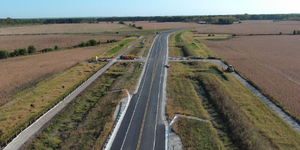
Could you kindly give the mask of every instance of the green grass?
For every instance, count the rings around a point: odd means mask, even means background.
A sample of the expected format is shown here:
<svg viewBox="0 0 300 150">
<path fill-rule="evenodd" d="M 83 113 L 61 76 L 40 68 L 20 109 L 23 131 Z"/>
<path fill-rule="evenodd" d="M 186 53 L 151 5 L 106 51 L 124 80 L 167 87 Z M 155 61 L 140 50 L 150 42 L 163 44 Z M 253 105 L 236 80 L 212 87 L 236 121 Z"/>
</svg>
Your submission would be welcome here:
<svg viewBox="0 0 300 150">
<path fill-rule="evenodd" d="M 116 46 L 106 52 L 106 54 L 111 55 L 118 53 L 122 48 L 123 50 L 123 46 Z"/>
<path fill-rule="evenodd" d="M 127 39 L 125 40 L 118 45 L 120 46 L 124 46 L 129 44 L 133 41 L 135 40 L 133 39 Z"/>
<path fill-rule="evenodd" d="M 203 150 L 209 150 L 226 149 L 218 138 L 217 134 L 217 130 L 216 130 L 212 127 L 211 123 L 202 122 L 197 120 L 194 120 L 183 117 L 179 117 L 176 122 L 174 126 L 174 127 L 177 131 L 176 133 L 179 135 L 182 141 L 183 147 L 184 150 L 192 149 Z"/>
<path fill-rule="evenodd" d="M 192 43 L 188 45 L 194 49 L 192 50 L 198 50 L 200 48 L 196 45 L 198 44 Z"/>
</svg>

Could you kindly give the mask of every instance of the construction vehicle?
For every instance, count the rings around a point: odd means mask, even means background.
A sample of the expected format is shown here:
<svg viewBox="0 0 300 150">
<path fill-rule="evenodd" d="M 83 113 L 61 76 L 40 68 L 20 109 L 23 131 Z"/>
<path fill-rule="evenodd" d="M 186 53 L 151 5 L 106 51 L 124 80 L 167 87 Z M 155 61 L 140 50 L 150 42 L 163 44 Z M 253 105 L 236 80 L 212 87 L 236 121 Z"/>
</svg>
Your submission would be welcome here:
<svg viewBox="0 0 300 150">
<path fill-rule="evenodd" d="M 86 61 L 89 62 L 97 62 L 98 61 L 98 57 L 96 56 L 94 56 L 90 58 Z"/>
<path fill-rule="evenodd" d="M 229 72 L 234 72 L 234 69 L 232 65 L 229 65 L 226 71 Z"/>
<path fill-rule="evenodd" d="M 135 58 L 134 55 L 122 55 L 121 54 L 120 59 L 134 59 Z"/>
</svg>

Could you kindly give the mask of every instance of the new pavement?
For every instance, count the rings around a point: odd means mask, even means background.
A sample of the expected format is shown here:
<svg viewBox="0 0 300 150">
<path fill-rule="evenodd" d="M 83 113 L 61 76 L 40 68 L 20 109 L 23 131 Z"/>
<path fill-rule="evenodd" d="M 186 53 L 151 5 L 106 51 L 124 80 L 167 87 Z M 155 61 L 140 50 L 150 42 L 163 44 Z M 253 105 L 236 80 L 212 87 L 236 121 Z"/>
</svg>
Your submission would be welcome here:
<svg viewBox="0 0 300 150">
<path fill-rule="evenodd" d="M 160 117 L 163 112 L 159 109 L 163 98 L 162 94 L 163 86 L 165 64 L 167 57 L 167 41 L 168 35 L 177 30 L 173 30 L 166 32 L 162 33 L 157 36 L 153 44 L 148 58 L 145 72 L 143 76 L 137 93 L 133 95 L 132 99 L 130 103 L 127 111 L 112 145 L 111 150 L 134 150 L 138 149 L 143 150 L 165 150 L 165 125 L 162 120 L 165 119 Z"/>
</svg>

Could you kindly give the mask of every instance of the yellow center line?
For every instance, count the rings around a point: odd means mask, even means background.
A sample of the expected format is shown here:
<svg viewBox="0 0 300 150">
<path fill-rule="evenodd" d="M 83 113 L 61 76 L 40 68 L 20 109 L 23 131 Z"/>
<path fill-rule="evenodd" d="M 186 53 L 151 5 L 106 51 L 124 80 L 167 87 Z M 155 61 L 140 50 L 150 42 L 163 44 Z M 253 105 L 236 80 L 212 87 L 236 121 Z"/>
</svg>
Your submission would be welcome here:
<svg viewBox="0 0 300 150">
<path fill-rule="evenodd" d="M 152 87 L 154 78 L 155 76 L 155 72 L 156 72 L 159 61 L 159 59 L 161 55 L 162 49 L 162 45 L 160 40 L 162 36 L 160 36 L 159 39 L 157 47 L 158 50 L 158 45 L 160 44 L 161 46 L 159 55 L 158 60 L 158 62 L 156 62 L 154 69 L 153 68 L 151 83 L 150 88 L 147 101 L 146 107 L 143 118 L 142 126 L 140 132 L 139 139 L 138 141 L 136 150 L 139 150 L 141 139 L 143 131 L 145 120 L 145 119 L 147 112 L 149 102 L 150 98 L 151 92 Z M 155 58 L 157 55 L 157 50 L 156 53 Z"/>
</svg>

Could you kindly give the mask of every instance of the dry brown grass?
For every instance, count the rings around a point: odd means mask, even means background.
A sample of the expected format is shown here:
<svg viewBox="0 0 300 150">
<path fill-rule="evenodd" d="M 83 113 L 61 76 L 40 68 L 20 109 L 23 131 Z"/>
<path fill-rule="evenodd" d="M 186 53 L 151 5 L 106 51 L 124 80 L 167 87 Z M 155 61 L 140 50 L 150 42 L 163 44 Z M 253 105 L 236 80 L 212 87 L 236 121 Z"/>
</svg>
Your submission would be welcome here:
<svg viewBox="0 0 300 150">
<path fill-rule="evenodd" d="M 16 35 L 14 36 L 0 36 L 0 49 L 5 50 L 9 50 L 7 51 L 12 52 L 16 49 L 25 47 L 26 49 L 29 45 L 33 45 L 37 50 L 41 50 L 45 48 L 54 48 L 55 44 L 56 45 L 61 49 L 62 48 L 67 48 L 80 44 L 81 42 L 85 42 L 91 39 L 95 39 L 98 43 L 99 39 L 102 43 L 104 43 L 108 40 L 116 39 L 117 40 L 121 40 L 125 38 L 124 36 L 109 36 L 89 35 Z"/>
<path fill-rule="evenodd" d="M 0 60 L 0 71 L 1 69 L 0 78 L 1 83 L 0 86 L 0 106 L 7 102 L 11 99 L 11 95 L 16 92 L 23 89 L 31 86 L 35 84 L 42 79 L 62 71 L 75 65 L 76 63 L 81 62 L 85 59 L 90 57 L 105 50 L 105 47 L 96 46 L 96 47 L 83 48 L 53 52 L 43 54 L 26 56 L 3 60 Z"/>
<path fill-rule="evenodd" d="M 205 26 L 207 25 L 203 25 L 196 23 L 191 23 L 175 22 L 153 22 L 149 23 L 149 21 L 137 21 L 133 23 L 132 21 L 125 21 L 127 22 L 123 22 L 127 25 L 131 24 L 135 24 L 137 26 L 142 26 L 143 28 L 143 30 L 155 30 L 155 25 L 157 30 L 160 29 L 168 29 L 183 28 L 192 27 Z"/>
<path fill-rule="evenodd" d="M 300 92 L 300 67 L 299 69 L 300 60 L 298 57 L 300 54 L 298 43 L 300 39 L 300 36 L 287 36 L 284 35 L 280 36 L 254 36 L 234 38 L 235 39 L 224 41 L 202 41 L 204 44 L 235 67 L 248 78 L 256 83 L 269 94 L 273 95 L 279 101 L 290 111 L 299 117 L 300 117 L 300 107 L 299 102 Z"/>
<path fill-rule="evenodd" d="M 51 33 L 95 33 L 106 32 L 127 31 L 135 31 L 139 29 L 132 28 L 121 24 L 115 23 L 117 22 L 113 23 L 99 22 L 101 23 L 89 24 L 85 23 L 79 24 L 58 24 L 40 25 L 32 26 L 12 27 L 0 28 L 0 35 L 7 34 L 32 34 Z"/>
<path fill-rule="evenodd" d="M 284 34 L 293 34 L 294 29 L 295 30 L 300 30 L 300 22 L 298 21 L 290 21 L 274 22 L 271 20 L 264 20 L 256 21 L 251 20 L 247 21 L 242 21 L 241 25 L 237 23 L 230 25 L 215 25 L 205 28 L 200 28 L 196 30 L 200 33 L 204 33 L 225 34 L 243 34 L 241 35 L 248 34 L 278 34 L 281 32 Z"/>
</svg>

